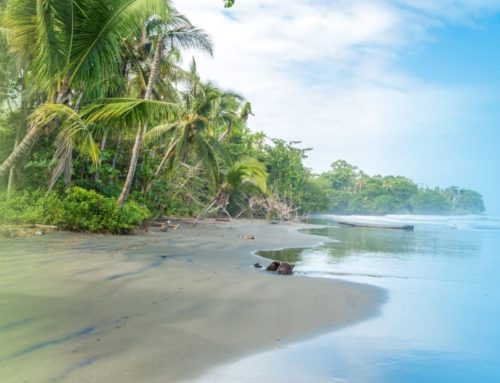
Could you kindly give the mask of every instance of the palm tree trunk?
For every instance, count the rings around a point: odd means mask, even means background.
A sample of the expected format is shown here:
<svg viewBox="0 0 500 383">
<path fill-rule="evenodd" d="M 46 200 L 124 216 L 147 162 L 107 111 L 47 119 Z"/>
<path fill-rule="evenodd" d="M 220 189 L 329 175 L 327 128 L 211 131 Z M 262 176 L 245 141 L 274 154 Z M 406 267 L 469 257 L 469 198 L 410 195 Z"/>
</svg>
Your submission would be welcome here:
<svg viewBox="0 0 500 383">
<path fill-rule="evenodd" d="M 15 188 L 15 163 L 10 169 L 8 178 L 7 193 L 7 197 L 9 197 L 14 190 Z M 18 146 L 21 135 L 22 125 L 18 125 L 14 146 L 14 149 Z M 21 110 L 25 110 L 22 108 L 24 107 L 24 103 L 22 103 L 22 107 Z"/>
<path fill-rule="evenodd" d="M 118 157 L 120 153 L 122 141 L 122 135 L 120 134 L 118 138 L 118 141 L 116 146 L 114 155 L 112 161 L 111 166 L 111 170 L 114 171 L 115 170 L 118 159 Z M 111 177 L 110 178 L 109 183 L 111 186 L 114 182 L 114 176 L 113 176 Z"/>
<path fill-rule="evenodd" d="M 16 165 L 12 166 L 9 172 L 8 182 L 7 187 L 7 196 L 10 196 L 15 187 L 15 166 Z"/>
<path fill-rule="evenodd" d="M 128 172 L 122 191 L 117 202 L 118 206 L 122 206 L 125 202 L 127 198 L 131 188 L 136 170 L 141 148 L 143 136 L 147 128 L 146 126 L 140 126 L 137 130 Z M 153 95 L 153 88 L 159 74 L 162 52 L 163 54 L 163 49 L 164 35 L 158 36 L 153 62 L 144 97 L 145 100 L 150 100 Z"/>
<path fill-rule="evenodd" d="M 41 128 L 33 126 L 28 131 L 18 145 L 16 145 L 10 155 L 4 161 L 0 166 L 0 178 L 3 178 L 6 174 L 15 164 L 20 158 L 28 154 L 31 148 L 41 132 Z M 66 101 L 70 92 L 68 86 L 64 83 L 60 90 L 54 97 L 54 101 L 57 103 L 62 103 Z"/>
<path fill-rule="evenodd" d="M 107 130 L 106 133 L 105 131 L 101 140 L 100 147 L 100 162 L 102 162 L 103 158 L 103 152 L 105 148 L 107 139 Z M 94 181 L 95 183 L 99 183 L 100 181 L 100 177 L 99 164 L 94 175 Z"/>
<path fill-rule="evenodd" d="M 145 194 L 149 193 L 150 189 L 151 189 L 153 180 L 155 180 L 159 175 L 167 161 L 173 149 L 175 149 L 176 142 L 174 142 L 174 143 L 170 145 L 157 168 L 151 181 L 146 185 L 145 190 Z"/>
<path fill-rule="evenodd" d="M 8 199 L 14 190 L 15 186 L 15 165 L 14 165 L 10 168 L 9 172 L 7 188 L 7 197 Z M 14 148 L 17 147 L 18 143 L 18 142 L 17 138 L 15 142 Z"/>
<path fill-rule="evenodd" d="M 8 171 L 12 168 L 19 158 L 27 154 L 38 137 L 42 130 L 38 127 L 32 127 L 28 132 L 20 143 L 14 149 L 8 157 L 4 161 L 0 166 L 0 178 L 4 177 Z"/>
</svg>

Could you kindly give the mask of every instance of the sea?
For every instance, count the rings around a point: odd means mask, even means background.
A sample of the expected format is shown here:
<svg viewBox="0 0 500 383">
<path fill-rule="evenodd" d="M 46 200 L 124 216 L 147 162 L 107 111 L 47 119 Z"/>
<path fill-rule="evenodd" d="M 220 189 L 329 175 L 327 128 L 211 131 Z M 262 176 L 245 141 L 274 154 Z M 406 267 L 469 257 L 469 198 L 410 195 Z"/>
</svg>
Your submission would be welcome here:
<svg viewBox="0 0 500 383">
<path fill-rule="evenodd" d="M 262 257 L 287 261 L 295 263 L 297 273 L 315 277 L 340 279 L 380 287 L 386 291 L 387 300 L 372 318 L 307 340 L 273 349 L 212 370 L 199 381 L 206 382 L 272 382 L 399 383 L 500 383 L 500 217 L 486 216 L 437 216 L 389 215 L 381 217 L 319 215 L 309 221 L 321 226 L 304 231 L 321 237 L 322 243 L 314 248 L 287 249 L 257 253 Z M 347 220 L 358 222 L 398 225 L 403 224 L 415 225 L 413 231 L 370 228 L 355 228 L 338 225 L 337 220 Z"/>
</svg>

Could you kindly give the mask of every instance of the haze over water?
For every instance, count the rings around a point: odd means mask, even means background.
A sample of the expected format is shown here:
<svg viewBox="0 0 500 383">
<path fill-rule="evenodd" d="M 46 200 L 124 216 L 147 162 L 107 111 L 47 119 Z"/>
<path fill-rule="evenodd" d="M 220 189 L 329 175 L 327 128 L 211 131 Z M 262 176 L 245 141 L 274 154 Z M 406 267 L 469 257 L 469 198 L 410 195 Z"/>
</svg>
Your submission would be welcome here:
<svg viewBox="0 0 500 383">
<path fill-rule="evenodd" d="M 383 287 L 388 293 L 388 297 L 379 314 L 372 319 L 311 340 L 264 353 L 215 370 L 205 378 L 220 382 L 238 381 L 309 382 L 404 383 L 408 382 L 445 383 L 500 382 L 500 327 L 498 323 L 500 314 L 500 219 L 486 216 L 448 217 L 402 216 L 391 216 L 379 219 L 385 222 L 402 222 L 415 224 L 415 231 L 405 231 L 367 228 L 346 228 L 336 225 L 330 216 L 325 215 L 312 220 L 328 226 L 321 229 L 313 229 L 308 232 L 328 237 L 332 241 L 312 249 L 294 249 L 272 252 L 261 252 L 263 256 L 295 262 L 297 271 L 313 276 L 338 278 Z M 368 217 L 356 217 L 357 220 L 372 220 Z"/>
</svg>

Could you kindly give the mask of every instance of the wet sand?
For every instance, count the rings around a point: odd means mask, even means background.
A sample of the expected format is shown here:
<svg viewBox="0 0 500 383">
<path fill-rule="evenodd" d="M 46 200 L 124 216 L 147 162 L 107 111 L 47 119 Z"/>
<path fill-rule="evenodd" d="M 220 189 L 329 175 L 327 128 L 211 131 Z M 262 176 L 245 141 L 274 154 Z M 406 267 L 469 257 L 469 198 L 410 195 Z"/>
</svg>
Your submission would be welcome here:
<svg viewBox="0 0 500 383">
<path fill-rule="evenodd" d="M 318 237 L 295 232 L 304 225 L 273 225 L 263 222 L 238 221 L 229 223 L 206 223 L 193 228 L 187 225 L 166 233 L 155 232 L 133 236 L 114 236 L 59 233 L 28 239 L 0 240 L 0 382 L 178 382 L 198 377 L 212 367 L 238 359 L 259 351 L 277 348 L 289 342 L 299 341 L 374 315 L 384 300 L 384 294 L 381 290 L 364 285 L 300 276 L 280 276 L 252 268 L 253 262 L 267 262 L 251 254 L 256 250 L 312 246 L 318 242 Z M 242 235 L 254 235 L 256 240 L 243 240 Z"/>
</svg>

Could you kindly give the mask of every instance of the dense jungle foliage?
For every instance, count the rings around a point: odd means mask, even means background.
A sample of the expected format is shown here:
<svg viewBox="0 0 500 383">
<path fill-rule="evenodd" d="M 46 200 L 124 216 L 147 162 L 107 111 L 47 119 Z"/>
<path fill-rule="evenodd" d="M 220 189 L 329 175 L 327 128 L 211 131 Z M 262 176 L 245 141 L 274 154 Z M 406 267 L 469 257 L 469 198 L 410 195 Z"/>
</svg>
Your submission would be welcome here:
<svg viewBox="0 0 500 383">
<path fill-rule="evenodd" d="M 315 176 L 303 163 L 309 149 L 298 148 L 299 143 L 267 138 L 263 133 L 250 131 L 247 124 L 252 115 L 251 104 L 237 93 L 200 78 L 194 61 L 188 52 L 197 51 L 212 55 L 211 38 L 165 0 L 0 0 L 0 182 L 3 190 L 0 195 L 0 223 L 52 223 L 71 230 L 129 232 L 146 220 L 163 215 L 198 215 L 261 216 L 285 219 L 310 212 L 331 211 L 342 213 L 385 213 L 392 212 L 457 213 L 481 212 L 485 209 L 478 193 L 453 187 L 446 189 L 422 189 L 404 177 L 370 177 L 343 161 L 336 161 L 329 172 Z M 234 1 L 226 1 L 224 6 L 231 6 Z"/>
</svg>

